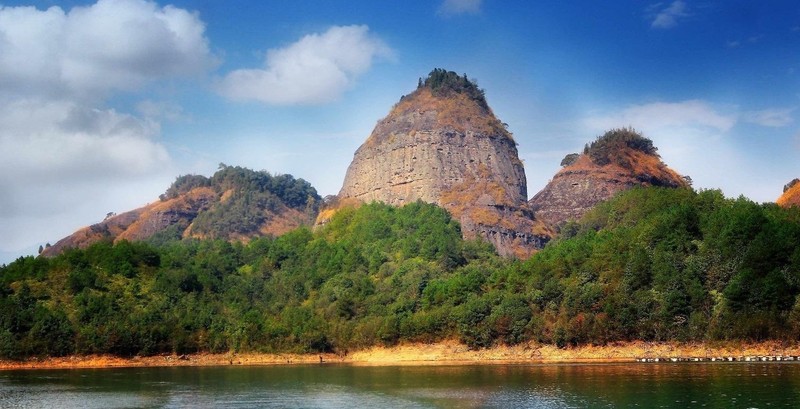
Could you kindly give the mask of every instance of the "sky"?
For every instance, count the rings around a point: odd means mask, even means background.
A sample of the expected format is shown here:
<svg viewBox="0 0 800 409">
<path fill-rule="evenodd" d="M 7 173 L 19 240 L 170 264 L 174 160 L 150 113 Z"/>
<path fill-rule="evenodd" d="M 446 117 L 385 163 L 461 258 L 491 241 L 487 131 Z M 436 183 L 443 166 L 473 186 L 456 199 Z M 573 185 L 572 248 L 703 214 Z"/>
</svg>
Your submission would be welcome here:
<svg viewBox="0 0 800 409">
<path fill-rule="evenodd" d="M 800 3 L 793 1 L 582 1 L 418 0 L 238 1 L 186 0 L 0 1 L 0 265 L 32 253 L 82 227 L 101 221 L 110 212 L 122 213 L 155 201 L 180 174 L 212 175 L 221 163 L 292 175 L 309 181 L 323 196 L 338 193 L 353 154 L 380 119 L 434 67 L 465 73 L 485 90 L 489 105 L 514 135 L 526 171 L 529 198 L 542 189 L 559 168 L 560 160 L 611 128 L 632 126 L 654 141 L 665 163 L 680 173 L 692 177 L 696 189 L 720 189 L 729 197 L 745 196 L 759 202 L 775 201 L 786 183 L 800 175 Z"/>
</svg>

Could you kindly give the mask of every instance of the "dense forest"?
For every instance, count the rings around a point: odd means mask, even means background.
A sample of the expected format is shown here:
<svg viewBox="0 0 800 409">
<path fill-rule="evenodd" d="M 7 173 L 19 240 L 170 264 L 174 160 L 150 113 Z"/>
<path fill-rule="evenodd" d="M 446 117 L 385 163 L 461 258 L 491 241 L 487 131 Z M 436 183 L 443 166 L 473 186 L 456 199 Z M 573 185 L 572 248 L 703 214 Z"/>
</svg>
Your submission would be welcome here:
<svg viewBox="0 0 800 409">
<path fill-rule="evenodd" d="M 593 209 L 583 220 L 563 226 L 561 236 L 525 262 L 498 257 L 485 242 L 461 240 L 460 228 L 443 208 L 419 202 L 398 208 L 376 203 L 339 211 L 322 229 L 301 228 L 276 238 L 261 237 L 244 244 L 216 240 L 98 243 L 84 250 L 70 250 L 54 258 L 24 257 L 0 269 L 0 357 L 18 359 L 32 356 L 107 353 L 125 356 L 171 353 L 247 351 L 345 351 L 375 345 L 457 339 L 474 348 L 531 341 L 558 345 L 599 344 L 620 340 L 684 341 L 799 339 L 800 326 L 800 209 L 757 204 L 744 198 L 731 199 L 714 190 L 643 188 L 627 191 Z M 187 186 L 207 182 L 186 179 Z"/>
<path fill-rule="evenodd" d="M 198 187 L 210 187 L 219 197 L 228 196 L 223 200 L 218 200 L 206 210 L 199 213 L 195 219 L 191 221 L 193 233 L 207 238 L 231 238 L 256 234 L 270 219 L 287 208 L 299 209 L 305 213 L 311 221 L 317 212 L 322 200 L 310 183 L 302 179 L 296 179 L 292 176 L 283 174 L 272 175 L 265 171 L 255 171 L 242 167 L 220 164 L 218 171 L 210 178 L 199 175 L 186 175 L 178 177 L 164 194 L 160 196 L 161 201 L 175 198 Z M 180 238 L 183 230 L 189 225 L 177 225 L 158 233 L 158 237 L 150 241 L 155 243 L 170 239 Z"/>
</svg>

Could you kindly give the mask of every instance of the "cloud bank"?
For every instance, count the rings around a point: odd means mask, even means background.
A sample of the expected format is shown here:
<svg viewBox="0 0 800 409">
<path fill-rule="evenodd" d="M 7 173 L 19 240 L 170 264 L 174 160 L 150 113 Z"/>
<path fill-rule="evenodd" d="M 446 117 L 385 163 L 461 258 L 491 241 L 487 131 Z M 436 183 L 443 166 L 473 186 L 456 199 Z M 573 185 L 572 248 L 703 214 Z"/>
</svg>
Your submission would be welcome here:
<svg viewBox="0 0 800 409">
<path fill-rule="evenodd" d="M 383 41 L 369 32 L 369 27 L 362 25 L 335 26 L 320 34 L 310 34 L 283 48 L 268 50 L 263 68 L 235 70 L 226 75 L 217 88 L 221 94 L 229 99 L 242 101 L 251 100 L 278 105 L 323 104 L 336 100 L 350 87 L 354 84 L 358 77 L 369 70 L 375 59 L 391 57 L 392 51 Z"/>
<path fill-rule="evenodd" d="M 171 6 L 160 7 L 155 2 L 140 0 L 101 0 L 94 4 L 63 10 L 58 6 L 43 10 L 32 7 L 0 7 L 0 188 L 4 194 L 0 198 L 0 252 L 18 252 L 31 243 L 58 239 L 40 236 L 55 231 L 65 234 L 113 209 L 101 207 L 142 205 L 141 187 L 164 183 L 165 172 L 172 172 L 170 158 L 160 139 L 160 123 L 151 117 L 120 112 L 105 106 L 108 98 L 119 92 L 134 91 L 157 81 L 202 75 L 215 66 L 216 60 L 209 50 L 204 24 L 195 13 Z"/>
<path fill-rule="evenodd" d="M 151 81 L 164 78 L 200 74 L 213 66 L 215 61 L 208 48 L 208 41 L 203 35 L 205 27 L 197 15 L 172 6 L 158 7 L 155 3 L 141 0 L 100 0 L 94 5 L 74 8 L 67 12 L 56 6 L 43 11 L 32 7 L 0 7 L 0 88 L 5 92 L 36 95 L 48 97 L 95 98 L 114 90 L 129 90 L 136 89 Z"/>
</svg>

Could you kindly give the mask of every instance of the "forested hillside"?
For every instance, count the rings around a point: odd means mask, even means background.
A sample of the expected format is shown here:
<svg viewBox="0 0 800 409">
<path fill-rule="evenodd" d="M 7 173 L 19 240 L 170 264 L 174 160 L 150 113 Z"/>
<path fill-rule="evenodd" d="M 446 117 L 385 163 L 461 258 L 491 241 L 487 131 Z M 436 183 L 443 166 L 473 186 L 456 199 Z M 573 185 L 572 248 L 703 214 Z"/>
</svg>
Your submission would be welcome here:
<svg viewBox="0 0 800 409">
<path fill-rule="evenodd" d="M 165 353 L 248 351 L 346 351 L 378 344 L 457 339 L 474 348 L 533 341 L 565 345 L 630 340 L 735 340 L 797 339 L 800 329 L 800 209 L 757 204 L 743 198 L 726 199 L 717 191 L 695 192 L 689 189 L 638 188 L 623 193 L 587 214 L 581 222 L 565 225 L 560 238 L 525 262 L 498 257 L 488 243 L 462 240 L 459 226 L 443 208 L 418 202 L 399 208 L 371 203 L 356 209 L 342 209 L 318 232 L 303 227 L 276 238 L 259 237 L 246 244 L 216 240 L 163 240 L 158 244 L 143 242 L 99 242 L 85 249 L 72 249 L 54 258 L 26 257 L 0 268 L 0 357 L 13 358 L 46 355 L 108 353 L 126 356 Z"/>
<path fill-rule="evenodd" d="M 96 242 L 147 241 L 158 243 L 180 238 L 221 239 L 232 241 L 246 241 L 252 238 L 266 235 L 277 236 L 304 225 L 311 225 L 317 214 L 322 199 L 308 182 L 290 175 L 272 174 L 265 171 L 255 171 L 245 168 L 220 164 L 218 171 L 210 178 L 200 175 L 185 175 L 177 177 L 175 181 L 156 202 L 121 214 L 109 213 L 103 221 L 83 228 L 57 242 L 52 246 L 48 245 L 40 251 L 43 256 L 52 257 L 72 248 L 85 248 Z"/>
</svg>

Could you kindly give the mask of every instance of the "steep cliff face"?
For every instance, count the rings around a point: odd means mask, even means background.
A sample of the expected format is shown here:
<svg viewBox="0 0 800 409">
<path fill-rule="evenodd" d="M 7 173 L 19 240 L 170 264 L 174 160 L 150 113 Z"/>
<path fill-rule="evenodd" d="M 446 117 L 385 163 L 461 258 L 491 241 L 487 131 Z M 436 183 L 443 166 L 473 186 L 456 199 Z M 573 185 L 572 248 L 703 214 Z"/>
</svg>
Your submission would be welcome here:
<svg viewBox="0 0 800 409">
<path fill-rule="evenodd" d="M 795 179 L 790 182 L 784 186 L 783 193 L 776 202 L 779 206 L 786 207 L 800 206 L 800 179 Z"/>
<path fill-rule="evenodd" d="M 180 176 L 159 200 L 140 208 L 117 215 L 110 215 L 104 221 L 81 229 L 44 249 L 41 255 L 54 256 L 70 248 L 83 248 L 102 240 L 116 241 L 167 240 L 185 238 L 216 238 L 234 241 L 246 241 L 253 237 L 265 235 L 279 235 L 303 225 L 310 225 L 316 216 L 320 199 L 315 190 L 304 180 L 285 175 L 271 175 L 238 167 L 224 166 L 211 178 L 195 175 Z"/>
<path fill-rule="evenodd" d="M 382 202 L 398 206 L 419 200 L 440 205 L 448 210 L 461 223 L 464 236 L 468 238 L 479 236 L 493 243 L 500 254 L 527 257 L 534 249 L 542 247 L 551 233 L 535 219 L 527 205 L 526 177 L 512 136 L 494 115 L 483 97 L 483 92 L 471 81 L 452 72 L 434 70 L 425 82 L 394 106 L 390 113 L 378 123 L 366 142 L 357 150 L 347 172 L 343 186 L 338 196 L 340 201 Z"/>
<path fill-rule="evenodd" d="M 570 220 L 577 220 L 598 203 L 609 199 L 619 192 L 638 186 L 688 187 L 687 180 L 664 164 L 656 153 L 656 149 L 650 140 L 631 129 L 616 129 L 608 132 L 586 147 L 583 154 L 568 154 L 561 163 L 563 167 L 544 188 L 529 201 L 536 217 L 555 228 Z"/>
</svg>

